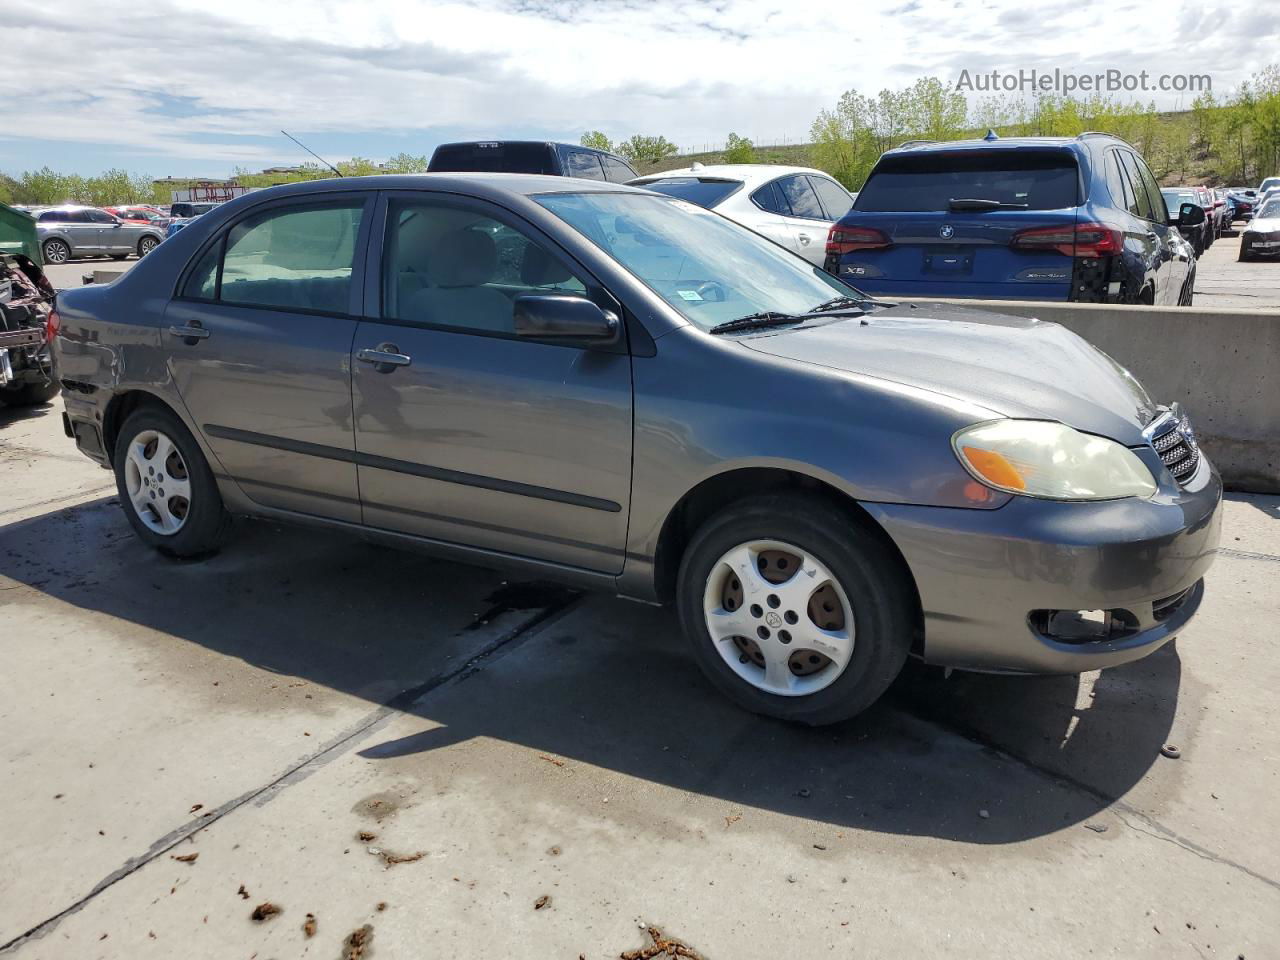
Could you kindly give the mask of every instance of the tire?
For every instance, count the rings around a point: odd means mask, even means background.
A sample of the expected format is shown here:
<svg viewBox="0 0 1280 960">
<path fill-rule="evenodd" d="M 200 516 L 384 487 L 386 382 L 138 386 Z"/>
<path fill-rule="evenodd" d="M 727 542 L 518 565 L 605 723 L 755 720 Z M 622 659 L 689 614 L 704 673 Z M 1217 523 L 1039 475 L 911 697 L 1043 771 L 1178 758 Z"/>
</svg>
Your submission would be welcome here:
<svg viewBox="0 0 1280 960">
<path fill-rule="evenodd" d="M 743 708 L 758 714 L 814 726 L 838 722 L 858 714 L 877 700 L 902 670 L 919 619 L 909 573 L 880 530 L 842 511 L 839 505 L 820 498 L 791 494 L 752 496 L 728 507 L 704 523 L 685 551 L 678 574 L 677 604 L 683 632 L 701 669 L 715 687 Z M 788 557 L 816 575 L 802 581 L 800 572 L 787 576 Z M 805 641 L 847 636 L 847 644 L 836 640 L 823 647 L 833 658 Z M 709 624 L 719 616 L 718 637 L 714 639 Z M 814 616 L 840 618 L 818 626 Z"/>
<path fill-rule="evenodd" d="M 42 248 L 42 253 L 44 261 L 51 264 L 59 264 L 67 262 L 71 259 L 71 251 L 69 246 L 65 241 L 55 238 L 44 241 Z"/>
<path fill-rule="evenodd" d="M 148 236 L 144 236 L 138 241 L 137 254 L 139 258 L 143 258 L 155 249 L 161 242 L 154 237 Z"/>
<path fill-rule="evenodd" d="M 1238 257 L 1238 262 L 1251 262 L 1253 259 L 1252 255 L 1248 253 L 1243 244 L 1242 245 Z"/>
<path fill-rule="evenodd" d="M 122 508 L 139 539 L 161 552 L 174 557 L 196 557 L 214 552 L 225 537 L 230 521 L 206 458 L 185 425 L 169 410 L 148 405 L 136 411 L 123 423 L 115 444 L 113 463 Z"/>
<path fill-rule="evenodd" d="M 59 394 L 59 384 L 55 381 L 42 384 L 28 383 L 19 388 L 0 391 L 0 399 L 6 404 L 13 406 L 32 406 L 47 403 Z"/>
</svg>

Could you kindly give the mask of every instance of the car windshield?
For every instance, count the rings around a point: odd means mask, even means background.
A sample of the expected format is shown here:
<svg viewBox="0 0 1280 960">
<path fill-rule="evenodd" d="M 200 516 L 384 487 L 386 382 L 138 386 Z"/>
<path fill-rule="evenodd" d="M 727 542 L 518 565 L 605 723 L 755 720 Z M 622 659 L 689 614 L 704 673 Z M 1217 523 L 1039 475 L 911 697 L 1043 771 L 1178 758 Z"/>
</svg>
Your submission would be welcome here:
<svg viewBox="0 0 1280 960">
<path fill-rule="evenodd" d="M 954 200 L 983 200 L 1014 208 L 1045 210 L 1073 207 L 1078 203 L 1078 174 L 1075 158 L 1065 151 L 1023 150 L 907 154 L 882 158 L 858 196 L 853 209 L 862 212 L 940 212 L 949 210 Z"/>
<path fill-rule="evenodd" d="M 666 178 L 639 183 L 633 183 L 632 185 L 688 201 L 709 209 L 713 208 L 743 185 L 741 181 L 721 178 L 684 176 Z"/>
<path fill-rule="evenodd" d="M 1280 198 L 1272 198 L 1264 203 L 1261 207 L 1257 215 L 1259 219 L 1276 218 L 1280 218 Z"/>
<path fill-rule="evenodd" d="M 762 313 L 800 315 L 838 297 L 863 296 L 848 285 L 774 243 L 714 213 L 686 201 L 633 193 L 592 192 L 544 194 L 532 198 L 593 242 L 693 323 L 705 330 L 728 321 Z"/>
</svg>

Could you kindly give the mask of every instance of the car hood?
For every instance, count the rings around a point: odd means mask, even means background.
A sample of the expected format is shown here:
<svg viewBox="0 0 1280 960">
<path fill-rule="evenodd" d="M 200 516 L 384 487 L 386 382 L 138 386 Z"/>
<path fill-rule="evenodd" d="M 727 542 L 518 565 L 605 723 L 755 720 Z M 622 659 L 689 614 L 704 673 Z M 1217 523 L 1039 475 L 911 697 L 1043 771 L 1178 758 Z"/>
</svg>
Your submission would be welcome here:
<svg viewBox="0 0 1280 960">
<path fill-rule="evenodd" d="M 1244 230 L 1245 233 L 1273 233 L 1280 232 L 1280 218 L 1274 217 L 1269 217 L 1265 218 L 1255 217 Z"/>
<path fill-rule="evenodd" d="M 1004 416 L 1053 420 L 1130 445 L 1144 443 L 1143 432 L 1157 411 L 1145 390 L 1122 366 L 1075 334 L 1058 324 L 949 305 L 896 305 L 884 310 L 814 326 L 784 329 L 744 338 L 743 345 L 762 353 L 907 385 L 976 404 Z"/>
</svg>

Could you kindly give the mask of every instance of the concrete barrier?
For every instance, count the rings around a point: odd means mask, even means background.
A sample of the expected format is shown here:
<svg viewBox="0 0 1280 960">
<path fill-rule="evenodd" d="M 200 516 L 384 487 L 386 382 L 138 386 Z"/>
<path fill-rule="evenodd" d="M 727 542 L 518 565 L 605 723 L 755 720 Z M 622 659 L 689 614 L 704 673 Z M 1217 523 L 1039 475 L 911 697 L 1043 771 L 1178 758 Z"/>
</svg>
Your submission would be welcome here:
<svg viewBox="0 0 1280 960">
<path fill-rule="evenodd" d="M 1059 323 L 1098 347 L 1132 372 L 1158 403 L 1180 402 L 1189 413 L 1203 447 L 1231 489 L 1262 493 L 1280 493 L 1280 311 L 1179 308 L 1015 301 L 903 299 L 920 304 L 945 303 Z"/>
</svg>

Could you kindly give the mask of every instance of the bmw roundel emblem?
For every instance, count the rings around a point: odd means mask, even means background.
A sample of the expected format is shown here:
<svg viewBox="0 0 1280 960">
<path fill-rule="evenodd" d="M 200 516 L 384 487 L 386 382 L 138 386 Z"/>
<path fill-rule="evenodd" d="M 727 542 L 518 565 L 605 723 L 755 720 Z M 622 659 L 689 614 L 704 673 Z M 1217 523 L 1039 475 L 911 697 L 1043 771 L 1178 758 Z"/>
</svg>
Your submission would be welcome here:
<svg viewBox="0 0 1280 960">
<path fill-rule="evenodd" d="M 944 224 L 939 229 L 939 234 L 941 238 L 946 239 L 952 238 L 954 234 L 954 227 L 948 224 Z"/>
</svg>

